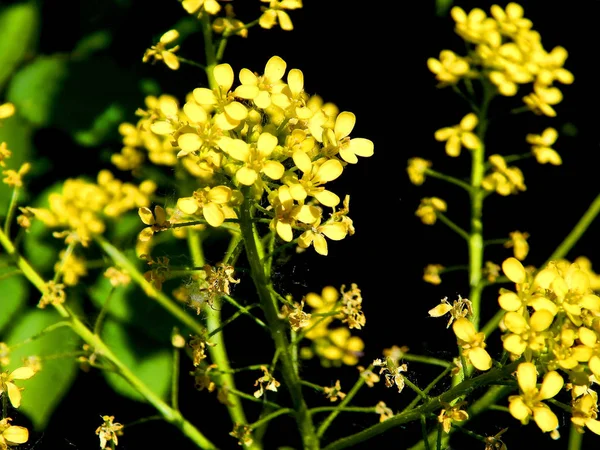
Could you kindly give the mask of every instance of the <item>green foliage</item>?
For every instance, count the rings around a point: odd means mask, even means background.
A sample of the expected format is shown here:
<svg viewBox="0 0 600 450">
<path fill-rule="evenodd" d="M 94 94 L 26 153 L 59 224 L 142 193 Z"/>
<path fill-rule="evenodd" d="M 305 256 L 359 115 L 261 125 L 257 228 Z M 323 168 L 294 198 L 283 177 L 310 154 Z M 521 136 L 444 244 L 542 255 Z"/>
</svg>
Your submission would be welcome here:
<svg viewBox="0 0 600 450">
<path fill-rule="evenodd" d="M 27 300 L 28 286 L 26 279 L 21 276 L 11 276 L 6 278 L 0 278 L 0 291 L 2 294 L 0 300 L 2 304 L 2 314 L 0 314 L 0 334 L 4 330 L 6 326 L 12 322 L 15 314 L 18 311 L 24 306 Z"/>
<path fill-rule="evenodd" d="M 142 382 L 152 391 L 161 398 L 165 399 L 169 392 L 171 376 L 171 353 L 166 346 L 161 346 L 155 341 L 146 337 L 120 322 L 108 319 L 103 326 L 101 334 L 103 339 L 124 365 L 131 369 Z M 139 401 L 145 401 L 144 397 L 125 380 L 120 375 L 106 371 L 105 375 L 108 382 L 115 391 L 126 397 Z"/>
<path fill-rule="evenodd" d="M 39 14 L 37 6 L 33 1 L 26 3 L 21 3 L 9 6 L 0 11 L 0 92 L 2 91 L 6 83 L 15 70 L 33 49 L 36 44 L 39 26 Z"/>
<path fill-rule="evenodd" d="M 35 374 L 30 380 L 17 381 L 18 386 L 25 388 L 19 411 L 27 415 L 36 429 L 41 430 L 47 425 L 60 401 L 69 390 L 77 375 L 78 367 L 74 354 L 80 347 L 80 339 L 66 326 L 51 331 L 28 343 L 11 351 L 11 358 L 10 371 L 22 366 L 24 358 L 34 355 L 42 358 L 42 370 Z M 61 319 L 55 311 L 49 310 L 30 310 L 18 318 L 6 341 L 9 346 L 25 341 Z"/>
</svg>

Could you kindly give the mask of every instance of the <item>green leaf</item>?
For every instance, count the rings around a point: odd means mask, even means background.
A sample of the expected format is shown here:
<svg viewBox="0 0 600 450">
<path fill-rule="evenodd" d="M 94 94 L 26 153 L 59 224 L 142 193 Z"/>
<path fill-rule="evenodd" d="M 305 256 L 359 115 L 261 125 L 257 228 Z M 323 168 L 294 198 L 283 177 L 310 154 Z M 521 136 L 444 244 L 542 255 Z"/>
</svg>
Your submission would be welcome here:
<svg viewBox="0 0 600 450">
<path fill-rule="evenodd" d="M 75 48 L 72 53 L 73 57 L 80 59 L 88 58 L 97 52 L 105 49 L 111 45 L 112 37 L 110 30 L 97 30 L 79 40 Z"/>
<path fill-rule="evenodd" d="M 12 322 L 15 314 L 27 302 L 28 294 L 28 284 L 22 276 L 17 275 L 6 278 L 0 279 L 0 291 L 2 295 L 0 300 L 2 305 L 1 307 L 0 322 L 0 334 L 8 324 Z"/>
<path fill-rule="evenodd" d="M 453 4 L 453 0 L 436 0 L 435 4 L 436 6 L 436 15 L 440 17 L 445 17 L 448 13 Z"/>
<path fill-rule="evenodd" d="M 5 84 L 12 74 L 28 53 L 32 51 L 36 45 L 37 41 L 37 34 L 39 22 L 39 12 L 37 7 L 33 1 L 26 3 L 19 3 L 3 8 L 0 13 L 0 93 L 3 89 Z"/>
<path fill-rule="evenodd" d="M 166 399 L 170 390 L 172 363 L 172 352 L 167 345 L 161 347 L 157 342 L 148 339 L 121 323 L 110 319 L 104 324 L 101 335 L 105 342 L 120 360 L 124 364 L 151 390 L 162 399 Z M 139 401 L 145 401 L 144 397 L 119 375 L 114 373 L 105 372 L 106 379 L 115 391 L 126 397 Z"/>
<path fill-rule="evenodd" d="M 40 127 L 50 125 L 55 107 L 58 102 L 62 86 L 68 75 L 68 60 L 63 56 L 40 56 L 16 73 L 9 84 L 7 95 L 7 99 L 14 103 L 19 113 L 33 124 Z"/>
<path fill-rule="evenodd" d="M 70 328 L 65 326 L 51 331 L 32 341 L 25 344 L 11 352 L 11 363 L 8 369 L 12 370 L 23 365 L 23 358 L 34 355 L 42 358 L 42 370 L 34 375 L 31 379 L 17 382 L 19 386 L 24 388 L 20 412 L 26 414 L 32 422 L 35 429 L 40 430 L 44 429 L 56 408 L 73 383 L 78 371 L 78 365 L 73 354 L 80 346 L 80 341 Z M 9 346 L 25 341 L 40 332 L 47 327 L 58 322 L 63 319 L 53 310 L 30 310 L 23 314 L 14 326 L 6 340 Z"/>
<path fill-rule="evenodd" d="M 25 120 L 19 116 L 18 110 L 16 115 L 3 120 L 0 130 L 0 142 L 7 142 L 7 147 L 12 153 L 11 157 L 6 161 L 7 168 L 18 170 L 25 161 L 31 161 L 32 153 L 32 147 L 33 127 Z M 12 194 L 13 188 L 0 181 L 0 217 L 5 217 Z"/>
</svg>

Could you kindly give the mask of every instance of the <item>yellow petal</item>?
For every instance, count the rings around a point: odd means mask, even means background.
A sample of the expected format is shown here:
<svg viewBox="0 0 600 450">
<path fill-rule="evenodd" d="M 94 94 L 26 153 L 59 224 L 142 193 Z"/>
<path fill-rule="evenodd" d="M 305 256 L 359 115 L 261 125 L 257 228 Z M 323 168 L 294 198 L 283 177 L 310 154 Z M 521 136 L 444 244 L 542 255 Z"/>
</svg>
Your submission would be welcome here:
<svg viewBox="0 0 600 450">
<path fill-rule="evenodd" d="M 152 213 L 150 209 L 146 207 L 143 207 L 138 209 L 138 214 L 143 223 L 147 225 L 154 225 L 155 221 L 154 215 Z"/>
<path fill-rule="evenodd" d="M 10 402 L 14 408 L 19 408 L 21 403 L 21 391 L 14 383 L 8 382 L 7 381 L 6 385 L 8 397 L 10 401 Z"/>
<path fill-rule="evenodd" d="M 258 79 L 256 75 L 251 71 L 248 69 L 244 68 L 240 71 L 239 75 L 239 79 L 241 84 L 245 86 L 257 86 L 258 83 Z M 237 90 L 236 88 L 236 92 L 237 94 Z"/>
<path fill-rule="evenodd" d="M 303 91 L 304 79 L 302 71 L 298 69 L 293 69 L 289 71 L 287 78 L 288 85 L 293 96 L 296 97 Z"/>
<path fill-rule="evenodd" d="M 306 173 L 312 171 L 312 163 L 310 157 L 305 153 L 299 150 L 293 153 L 292 157 L 295 164 L 302 172 Z"/>
<path fill-rule="evenodd" d="M 293 238 L 293 232 L 292 227 L 289 223 L 285 223 L 280 221 L 277 221 L 276 226 L 276 230 L 281 239 L 287 242 L 290 242 Z"/>
<path fill-rule="evenodd" d="M 522 392 L 526 393 L 530 393 L 536 389 L 537 377 L 537 373 L 536 368 L 534 364 L 530 362 L 526 362 L 519 364 L 517 370 L 517 380 Z"/>
<path fill-rule="evenodd" d="M 298 210 L 298 211 L 295 215 L 295 219 L 306 224 L 310 224 L 315 223 L 317 219 L 321 218 L 321 214 L 319 209 L 313 206 L 306 205 L 302 205 Z"/>
<path fill-rule="evenodd" d="M 502 268 L 504 273 L 508 279 L 518 284 L 523 283 L 526 279 L 527 274 L 521 262 L 514 257 L 510 257 L 502 263 Z"/>
<path fill-rule="evenodd" d="M 186 133 L 179 136 L 177 143 L 180 148 L 187 153 L 193 152 L 199 149 L 202 145 L 203 141 L 198 134 L 194 133 Z"/>
<path fill-rule="evenodd" d="M 530 416 L 532 412 L 520 396 L 513 396 L 510 401 L 509 406 L 509 410 L 512 416 L 517 419 L 521 421 L 525 420 Z"/>
<path fill-rule="evenodd" d="M 544 309 L 537 311 L 530 317 L 530 321 L 531 327 L 534 331 L 539 332 L 548 329 L 552 323 L 554 319 L 554 315 L 550 312 Z"/>
<path fill-rule="evenodd" d="M 340 198 L 336 194 L 332 192 L 327 190 L 323 190 L 315 193 L 313 195 L 320 203 L 324 205 L 329 207 L 333 207 L 337 206 L 340 202 Z"/>
<path fill-rule="evenodd" d="M 161 53 L 161 55 L 166 65 L 172 70 L 176 70 L 180 67 L 180 63 L 176 55 L 173 53 L 169 51 L 165 51 Z"/>
<path fill-rule="evenodd" d="M 473 113 L 469 113 L 461 120 L 460 124 L 460 128 L 463 130 L 467 131 L 471 131 L 476 127 L 478 123 L 478 119 L 476 115 Z"/>
<path fill-rule="evenodd" d="M 216 203 L 210 203 L 204 207 L 202 212 L 204 217 L 209 224 L 214 227 L 219 227 L 224 221 L 225 217 L 223 213 L 219 207 Z"/>
<path fill-rule="evenodd" d="M 183 108 L 184 112 L 189 119 L 193 122 L 198 123 L 206 123 L 208 119 L 208 115 L 205 109 L 198 104 L 194 102 L 187 102 Z"/>
<path fill-rule="evenodd" d="M 449 312 L 452 308 L 452 306 L 446 303 L 442 303 L 428 311 L 428 314 L 432 317 L 439 317 L 444 315 Z"/>
<path fill-rule="evenodd" d="M 371 157 L 374 153 L 374 146 L 373 142 L 368 139 L 360 138 L 355 138 L 350 140 L 349 149 L 355 154 L 362 157 Z"/>
<path fill-rule="evenodd" d="M 279 162 L 270 160 L 265 162 L 263 166 L 263 173 L 273 180 L 278 180 L 284 175 L 285 169 L 283 165 Z"/>
<path fill-rule="evenodd" d="M 520 314 L 516 312 L 507 312 L 503 318 L 504 324 L 511 332 L 515 333 L 520 334 L 528 330 L 528 325 L 526 319 Z"/>
<path fill-rule="evenodd" d="M 468 351 L 468 357 L 474 367 L 481 371 L 485 371 L 490 369 L 492 365 L 492 360 L 490 356 L 486 350 L 480 347 L 476 347 Z"/>
<path fill-rule="evenodd" d="M 28 429 L 20 426 L 11 426 L 3 432 L 2 436 L 8 443 L 15 444 L 22 444 L 27 442 L 29 437 Z"/>
<path fill-rule="evenodd" d="M 247 162 L 249 160 L 251 153 L 249 147 L 247 143 L 240 139 L 231 139 L 219 139 L 219 147 L 223 150 L 230 156 L 235 159 L 239 161 Z"/>
<path fill-rule="evenodd" d="M 456 336 L 460 339 L 466 342 L 470 342 L 475 335 L 476 331 L 473 324 L 469 320 L 465 318 L 460 318 L 453 322 L 453 330 Z"/>
<path fill-rule="evenodd" d="M 233 193 L 230 187 L 224 186 L 216 186 L 210 190 L 207 196 L 210 202 L 214 202 L 218 204 L 224 204 L 229 202 L 232 198 Z"/>
<path fill-rule="evenodd" d="M 558 426 L 558 419 L 554 413 L 552 412 L 550 408 L 541 406 L 537 406 L 533 408 L 533 416 L 536 423 L 540 429 L 544 432 L 549 432 L 556 429 Z"/>
<path fill-rule="evenodd" d="M 332 181 L 336 179 L 342 174 L 343 170 L 343 166 L 339 161 L 334 159 L 330 159 L 321 165 L 318 169 L 317 173 L 315 177 L 318 181 L 325 182 Z"/>
<path fill-rule="evenodd" d="M 218 85 L 222 87 L 226 92 L 230 89 L 233 84 L 234 78 L 234 73 L 231 66 L 228 64 L 220 64 L 214 67 L 213 74 Z"/>
<path fill-rule="evenodd" d="M 547 399 L 552 398 L 558 394 L 561 390 L 564 384 L 564 381 L 562 377 L 559 373 L 555 371 L 551 371 L 545 375 L 538 395 L 540 399 Z"/>
<path fill-rule="evenodd" d="M 167 44 L 172 42 L 179 38 L 179 34 L 177 30 L 173 29 L 171 29 L 163 34 L 160 39 L 160 43 Z"/>
<path fill-rule="evenodd" d="M 314 237 L 313 243 L 314 249 L 315 247 L 316 252 L 324 256 L 327 256 L 328 252 L 328 248 L 327 243 L 325 239 L 322 235 L 316 234 Z"/>
<path fill-rule="evenodd" d="M 505 291 L 499 296 L 498 301 L 501 308 L 507 311 L 517 311 L 522 305 L 521 299 L 519 297 L 516 293 L 509 291 Z"/>
<path fill-rule="evenodd" d="M 213 91 L 209 89 L 205 88 L 195 88 L 193 94 L 194 100 L 198 103 L 202 105 L 213 105 L 217 103 L 217 99 Z"/>
<path fill-rule="evenodd" d="M 527 343 L 523 341 L 519 335 L 515 334 L 511 334 L 506 337 L 503 341 L 503 345 L 504 349 L 514 355 L 519 355 L 523 354 L 527 347 Z"/>
<path fill-rule="evenodd" d="M 172 133 L 174 130 L 172 124 L 168 121 L 157 121 L 153 123 L 152 123 L 150 127 L 150 130 L 154 133 L 160 135 L 166 135 Z"/>
<path fill-rule="evenodd" d="M 231 118 L 236 121 L 241 121 L 247 118 L 248 112 L 247 108 L 239 102 L 232 102 L 224 106 L 224 110 L 227 115 Z"/>
<path fill-rule="evenodd" d="M 256 171 L 250 168 L 246 167 L 241 167 L 236 173 L 236 180 L 243 185 L 248 186 L 254 184 L 258 177 L 258 175 Z"/>
<path fill-rule="evenodd" d="M 278 143 L 277 137 L 269 133 L 265 132 L 259 136 L 256 146 L 262 156 L 266 156 L 270 155 L 276 147 Z"/>
<path fill-rule="evenodd" d="M 578 329 L 579 339 L 579 340 L 585 345 L 589 347 L 594 347 L 597 340 L 597 337 L 595 332 L 585 327 L 581 327 Z"/>
<path fill-rule="evenodd" d="M 585 423 L 586 427 L 591 430 L 594 434 L 600 435 L 600 421 L 592 419 L 587 419 Z"/>
<path fill-rule="evenodd" d="M 198 203 L 194 197 L 187 197 L 183 198 L 179 198 L 177 202 L 177 208 L 184 213 L 189 215 L 193 215 L 198 209 Z"/>
<path fill-rule="evenodd" d="M 335 136 L 339 140 L 349 135 L 355 125 L 356 119 L 355 115 L 353 113 L 345 111 L 345 112 L 340 113 L 336 119 L 334 128 Z"/>
<path fill-rule="evenodd" d="M 341 240 L 345 238 L 347 234 L 347 229 L 345 225 L 339 222 L 334 222 L 336 223 L 327 224 L 320 227 L 319 230 L 320 231 L 331 240 Z"/>
<path fill-rule="evenodd" d="M 235 96 L 245 99 L 254 99 L 259 95 L 260 91 L 259 87 L 255 85 L 239 85 L 235 90 Z"/>
<path fill-rule="evenodd" d="M 293 25 L 291 19 L 287 13 L 285 11 L 281 10 L 277 10 L 277 15 L 279 22 L 281 28 L 286 31 L 290 31 L 293 30 Z"/>
<path fill-rule="evenodd" d="M 287 65 L 283 59 L 278 56 L 272 56 L 268 61 L 265 67 L 265 72 L 264 74 L 271 82 L 281 80 L 285 72 Z"/>
</svg>

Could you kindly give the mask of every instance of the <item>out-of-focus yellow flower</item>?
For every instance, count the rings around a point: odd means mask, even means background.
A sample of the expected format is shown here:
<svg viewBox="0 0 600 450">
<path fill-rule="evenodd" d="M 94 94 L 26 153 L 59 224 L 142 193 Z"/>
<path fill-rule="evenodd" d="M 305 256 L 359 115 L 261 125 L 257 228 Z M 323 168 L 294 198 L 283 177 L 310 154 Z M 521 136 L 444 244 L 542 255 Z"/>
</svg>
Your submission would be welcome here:
<svg viewBox="0 0 600 450">
<path fill-rule="evenodd" d="M 442 281 L 440 276 L 440 272 L 446 267 L 440 264 L 430 264 L 425 267 L 424 271 L 423 280 L 428 283 L 435 285 L 439 285 Z"/>
<path fill-rule="evenodd" d="M 462 145 L 463 146 L 468 149 L 473 150 L 480 147 L 481 143 L 478 137 L 473 132 L 478 123 L 477 116 L 473 113 L 469 113 L 461 120 L 459 124 L 451 127 L 445 127 L 436 131 L 434 135 L 435 139 L 440 142 L 446 142 L 445 150 L 448 155 L 452 157 L 456 157 L 460 155 Z"/>
<path fill-rule="evenodd" d="M 432 166 L 432 162 L 418 157 L 408 159 L 408 163 L 407 172 L 409 176 L 410 181 L 415 185 L 422 185 L 425 180 L 425 175 L 428 168 Z"/>
<path fill-rule="evenodd" d="M 556 142 L 558 135 L 557 131 L 553 128 L 549 127 L 544 130 L 541 135 L 529 134 L 526 137 L 527 142 L 533 146 L 531 150 L 539 164 L 549 163 L 557 166 L 562 164 L 562 160 L 560 156 L 551 146 Z"/>
<path fill-rule="evenodd" d="M 213 31 L 219 34 L 223 34 L 225 33 L 232 34 L 235 30 L 235 34 L 236 34 L 244 38 L 248 37 L 248 28 L 246 28 L 244 23 L 240 20 L 235 18 L 233 7 L 230 3 L 225 6 L 225 17 L 218 17 L 213 21 L 212 26 Z"/>
<path fill-rule="evenodd" d="M 197 14 L 200 18 L 205 10 L 209 15 L 215 15 L 221 10 L 221 6 L 217 0 L 183 0 L 182 5 L 186 11 L 190 14 Z"/>
<path fill-rule="evenodd" d="M 447 205 L 445 201 L 439 198 L 435 197 L 430 198 L 425 198 L 421 199 L 420 205 L 415 213 L 415 215 L 419 217 L 424 224 L 429 225 L 433 225 L 437 220 L 437 212 L 445 212 L 447 209 Z"/>
<path fill-rule="evenodd" d="M 157 44 L 147 49 L 143 57 L 143 62 L 148 62 L 151 58 L 155 61 L 163 61 L 171 70 L 176 70 L 180 67 L 180 63 L 175 53 L 179 48 L 179 44 L 168 49 L 165 47 L 179 38 L 179 34 L 177 30 L 172 29 L 163 34 Z"/>
<path fill-rule="evenodd" d="M 505 243 L 504 246 L 506 248 L 514 248 L 514 255 L 518 260 L 523 261 L 526 257 L 529 251 L 529 245 L 527 241 L 529 237 L 529 233 L 522 233 L 519 231 L 514 231 L 509 234 L 510 240 Z"/>
<path fill-rule="evenodd" d="M 381 401 L 379 402 L 378 402 L 375 408 L 375 412 L 380 415 L 380 422 L 382 422 L 394 416 L 393 410 L 386 405 L 385 402 Z"/>
<path fill-rule="evenodd" d="M 343 400 L 347 395 L 341 390 L 341 385 L 340 380 L 336 380 L 335 386 L 327 387 L 327 386 L 323 388 L 323 392 L 327 398 L 332 402 L 339 400 Z"/>
<path fill-rule="evenodd" d="M 556 87 L 548 87 L 538 84 L 534 84 L 534 91 L 523 98 L 523 100 L 530 110 L 539 115 L 545 115 L 549 117 L 556 117 L 556 112 L 553 107 L 553 106 L 561 102 L 563 98 L 562 92 Z"/>
<path fill-rule="evenodd" d="M 288 31 L 293 30 L 293 25 L 289 16 L 285 10 L 292 10 L 302 8 L 302 0 L 260 0 L 264 3 L 269 3 L 269 7 L 262 7 L 263 13 L 259 19 L 259 24 L 262 28 L 271 29 L 274 25 L 278 23 L 282 29 Z"/>
<path fill-rule="evenodd" d="M 66 250 L 62 250 L 59 254 L 59 259 L 53 268 L 57 273 L 60 269 L 62 276 L 62 280 L 65 285 L 70 286 L 75 286 L 78 282 L 80 278 L 87 275 L 86 259 L 79 257 L 73 253 L 70 253 L 69 257 L 65 259 Z"/>
<path fill-rule="evenodd" d="M 14 380 L 25 380 L 29 379 L 35 375 L 35 371 L 29 367 L 23 366 L 25 367 L 20 367 L 11 372 L 5 372 L 0 375 L 0 395 L 7 395 L 10 402 L 14 408 L 19 408 L 21 403 L 21 388 L 20 388 L 14 384 Z"/>
<path fill-rule="evenodd" d="M 314 341 L 315 349 L 316 354 L 321 357 L 322 363 L 332 363 L 339 366 L 342 363 L 348 365 L 355 365 L 359 362 L 359 357 L 362 356 L 365 345 L 361 338 L 357 336 L 352 336 L 350 330 L 344 326 L 339 328 L 328 329 L 325 336 Z"/>
<path fill-rule="evenodd" d="M 9 102 L 0 105 L 0 120 L 2 120 L 10 117 L 13 116 L 16 110 L 14 104 L 13 104 Z"/>
<path fill-rule="evenodd" d="M 522 171 L 516 167 L 508 167 L 504 158 L 500 155 L 495 154 L 490 156 L 489 159 L 493 171 L 482 180 L 482 186 L 485 190 L 494 191 L 503 196 L 507 196 L 511 194 L 515 194 L 519 191 L 525 191 L 526 187 L 524 183 L 524 179 Z"/>
<path fill-rule="evenodd" d="M 17 187 L 19 188 L 23 187 L 23 176 L 28 173 L 31 167 L 30 163 L 27 162 L 22 164 L 18 171 L 10 169 L 1 171 L 5 177 L 2 181 L 9 186 L 13 187 Z"/>
<path fill-rule="evenodd" d="M 537 373 L 535 365 L 530 362 L 520 363 L 517 369 L 517 379 L 521 393 L 520 395 L 514 395 L 509 397 L 509 410 L 512 416 L 521 421 L 524 425 L 528 423 L 532 416 L 536 423 L 543 432 L 550 432 L 556 429 L 559 424 L 558 419 L 549 407 L 541 401 L 552 398 L 558 394 L 563 387 L 564 381 L 558 372 L 552 371 L 546 373 L 540 388 L 537 388 Z"/>
<path fill-rule="evenodd" d="M 493 18 L 487 17 L 486 13 L 481 8 L 473 8 L 468 14 L 461 8 L 456 6 L 451 9 L 451 15 L 456 23 L 455 30 L 457 34 L 467 41 L 477 44 L 484 43 L 486 44 L 497 40 L 496 35 L 498 35 L 498 24 Z"/>
<path fill-rule="evenodd" d="M 490 11 L 496 21 L 501 32 L 506 35 L 511 36 L 515 36 L 518 34 L 528 30 L 532 27 L 532 21 L 524 17 L 524 11 L 522 6 L 513 2 L 509 2 L 504 10 L 498 5 L 492 5 Z"/>
<path fill-rule="evenodd" d="M 154 213 L 147 207 L 138 208 L 138 213 L 142 222 L 148 226 L 141 231 L 138 237 L 139 240 L 143 242 L 150 240 L 154 233 L 166 230 L 172 225 L 166 218 L 166 210 L 159 205 L 156 205 L 154 209 Z"/>
<path fill-rule="evenodd" d="M 12 153 L 7 147 L 7 146 L 6 142 L 2 142 L 1 144 L 0 142 L 0 167 L 6 167 L 6 163 L 5 160 L 11 157 Z"/>
<path fill-rule="evenodd" d="M 450 50 L 442 50 L 440 53 L 439 60 L 432 57 L 427 60 L 427 65 L 430 71 L 436 75 L 436 79 L 441 82 L 442 86 L 457 83 L 460 79 L 468 74 L 470 68 L 467 60 Z"/>
</svg>

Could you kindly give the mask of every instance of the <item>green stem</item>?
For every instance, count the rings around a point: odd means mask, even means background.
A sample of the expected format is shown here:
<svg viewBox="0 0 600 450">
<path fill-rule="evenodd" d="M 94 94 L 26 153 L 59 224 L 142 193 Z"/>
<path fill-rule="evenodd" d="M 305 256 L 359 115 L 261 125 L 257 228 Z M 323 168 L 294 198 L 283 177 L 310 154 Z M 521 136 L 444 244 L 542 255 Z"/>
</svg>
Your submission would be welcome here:
<svg viewBox="0 0 600 450">
<path fill-rule="evenodd" d="M 444 213 L 437 212 L 437 216 L 439 220 L 449 227 L 449 228 L 455 232 L 461 237 L 466 240 L 469 241 L 470 237 L 469 234 L 443 214 Z"/>
<path fill-rule="evenodd" d="M 440 366 L 446 368 L 452 366 L 452 363 L 442 360 L 437 358 L 419 355 L 416 355 L 408 353 L 403 353 L 402 359 L 413 362 L 418 362 L 426 364 Z"/>
<path fill-rule="evenodd" d="M 156 301 L 166 310 L 194 333 L 201 336 L 205 331 L 204 327 L 185 311 L 181 309 L 177 303 L 172 300 L 159 290 L 154 287 L 154 285 L 146 280 L 143 275 L 125 255 L 110 243 L 103 236 L 95 236 L 95 240 L 111 258 L 113 262 L 126 271 L 131 277 L 143 290 L 148 297 Z"/>
<path fill-rule="evenodd" d="M 320 425 L 317 431 L 317 436 L 321 439 L 327 429 L 339 414 L 350 402 L 355 396 L 364 384 L 366 380 L 363 376 L 359 376 L 359 377 L 351 389 L 346 396 Z M 366 370 L 370 371 L 374 368 L 371 364 Z M 314 414 L 316 408 L 312 408 L 310 412 Z"/>
<path fill-rule="evenodd" d="M 290 394 L 295 411 L 296 419 L 305 450 L 314 450 L 319 448 L 319 441 L 315 431 L 314 426 L 302 393 L 299 376 L 295 371 L 288 336 L 288 328 L 285 322 L 280 319 L 277 304 L 271 293 L 270 286 L 270 273 L 266 273 L 263 264 L 264 251 L 253 218 L 250 196 L 246 195 L 240 209 L 240 224 L 248 261 L 251 269 L 252 277 L 276 347 L 280 354 L 281 368 L 284 382 Z"/>
<path fill-rule="evenodd" d="M 286 414 L 293 414 L 294 410 L 290 408 L 282 408 L 267 415 L 250 425 L 250 429 L 255 429 L 265 424 L 279 416 Z"/>
<path fill-rule="evenodd" d="M 583 436 L 584 434 L 577 431 L 576 427 L 572 423 L 569 431 L 568 450 L 582 450 Z"/>
<path fill-rule="evenodd" d="M 216 298 L 213 305 L 206 305 L 204 309 L 206 316 L 206 327 L 212 341 L 215 345 L 209 347 L 209 352 L 212 362 L 216 364 L 218 368 L 224 371 L 216 376 L 216 383 L 222 388 L 228 389 L 230 391 L 236 388 L 234 377 L 231 372 L 231 368 L 222 332 L 215 331 L 222 329 L 223 325 L 221 315 L 221 298 Z M 205 260 L 202 251 L 202 245 L 200 235 L 197 230 L 190 229 L 188 233 L 188 245 L 194 266 L 200 267 L 205 265 Z M 231 419 L 234 424 L 247 425 L 247 420 L 239 397 L 231 394 L 228 398 L 227 406 Z M 246 448 L 262 448 L 258 442 L 254 442 Z"/>
<path fill-rule="evenodd" d="M 471 186 L 463 181 L 459 179 L 453 177 L 436 171 L 431 169 L 426 169 L 424 174 L 433 177 L 439 179 L 458 186 L 468 192 L 471 192 Z"/>
<path fill-rule="evenodd" d="M 173 347 L 172 375 L 171 381 L 171 405 L 174 410 L 179 410 L 178 396 L 179 394 L 179 383 L 180 361 L 180 349 L 176 347 Z"/>
<path fill-rule="evenodd" d="M 20 190 L 20 187 L 14 187 L 11 197 L 4 225 L 4 234 L 10 238 L 10 231 L 11 225 L 15 211 L 17 207 L 17 203 Z"/>
<path fill-rule="evenodd" d="M 336 406 L 330 406 L 316 407 L 309 410 L 311 414 L 314 414 L 322 412 L 333 412 L 331 413 L 337 412 L 338 414 L 341 412 L 345 412 L 368 413 L 376 413 L 376 407 L 350 407 L 340 408 L 340 405 Z"/>
<path fill-rule="evenodd" d="M 480 387 L 488 385 L 507 376 L 515 370 L 519 362 L 514 362 L 501 369 L 493 369 L 482 375 L 466 380 L 442 394 L 436 397 L 432 398 L 425 404 L 417 408 L 396 415 L 385 421 L 372 426 L 352 435 L 347 436 L 336 441 L 324 448 L 324 450 L 336 450 L 351 447 L 379 435 L 388 430 L 413 421 L 419 420 L 422 415 L 427 416 L 444 407 L 444 403 L 449 403 L 458 398 L 467 395 Z M 435 435 L 434 439 L 438 436 L 436 431 Z M 424 445 L 422 440 L 419 445 Z"/>
<path fill-rule="evenodd" d="M 599 193 L 575 226 L 563 241 L 550 256 L 544 265 L 551 261 L 565 258 L 568 253 L 575 245 L 579 240 L 596 217 L 600 211 L 600 195 Z"/>
<path fill-rule="evenodd" d="M 153 406 L 154 406 L 167 422 L 171 423 L 200 448 L 205 449 L 216 449 L 213 443 L 209 440 L 179 412 L 170 407 L 135 375 L 128 367 L 123 364 L 103 341 L 88 328 L 62 304 L 53 304 L 60 316 L 71 321 L 71 328 L 80 338 L 94 349 L 96 353 L 107 359 L 117 370 L 119 374 Z M 20 256 L 6 235 L 0 230 L 0 243 L 22 271 L 29 281 L 43 294 L 46 290 L 46 282 L 24 258 Z"/>
<path fill-rule="evenodd" d="M 268 328 L 266 324 L 248 311 L 254 306 L 252 305 L 245 307 L 241 305 L 231 297 L 227 295 L 223 295 L 221 299 L 224 299 L 235 307 L 244 314 L 249 317 L 262 328 Z"/>
</svg>

